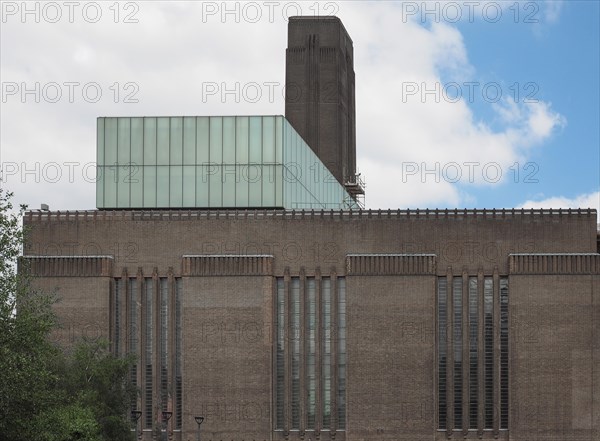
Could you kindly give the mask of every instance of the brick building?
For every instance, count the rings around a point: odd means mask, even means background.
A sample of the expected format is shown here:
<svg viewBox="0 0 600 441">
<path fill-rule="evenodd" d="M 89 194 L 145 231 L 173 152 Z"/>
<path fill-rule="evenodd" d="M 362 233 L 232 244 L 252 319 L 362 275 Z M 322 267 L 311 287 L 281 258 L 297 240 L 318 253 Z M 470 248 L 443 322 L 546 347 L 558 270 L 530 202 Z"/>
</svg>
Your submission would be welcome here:
<svg viewBox="0 0 600 441">
<path fill-rule="evenodd" d="M 203 440 L 392 440 L 493 439 L 523 441 L 590 441 L 600 439 L 600 262 L 596 210 L 360 210 L 363 186 L 355 173 L 354 80 L 352 42 L 338 18 L 291 18 L 286 77 L 302 94 L 287 97 L 285 116 L 102 118 L 98 119 L 98 210 L 82 212 L 29 211 L 23 222 L 32 229 L 25 253 L 40 286 L 58 289 L 62 300 L 56 307 L 64 327 L 53 336 L 67 346 L 81 336 L 110 338 L 114 353 L 138 355 L 131 377 L 140 390 L 132 409 L 142 411 L 137 425 L 142 440 L 156 439 L 156 427 L 170 440 L 196 440 L 198 428 L 195 417 L 204 417 L 200 432 Z"/>
</svg>

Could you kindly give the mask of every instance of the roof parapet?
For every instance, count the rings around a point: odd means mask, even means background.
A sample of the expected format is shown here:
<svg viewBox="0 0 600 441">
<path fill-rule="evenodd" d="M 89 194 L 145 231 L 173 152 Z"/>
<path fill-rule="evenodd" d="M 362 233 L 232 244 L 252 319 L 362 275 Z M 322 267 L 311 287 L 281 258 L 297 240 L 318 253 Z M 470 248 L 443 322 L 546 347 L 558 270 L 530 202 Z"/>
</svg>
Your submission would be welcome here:
<svg viewBox="0 0 600 441">
<path fill-rule="evenodd" d="M 289 210 L 267 209 L 216 209 L 142 210 L 97 210 L 75 211 L 27 211 L 23 217 L 27 222 L 56 221 L 111 221 L 134 220 L 181 220 L 245 218 L 262 219 L 274 218 L 295 219 L 333 217 L 348 219 L 362 218 L 385 219 L 389 218 L 406 219 L 445 219 L 482 218 L 499 219 L 535 216 L 540 217 L 550 216 L 567 217 L 597 217 L 597 209 L 456 209 L 362 210 Z"/>
</svg>

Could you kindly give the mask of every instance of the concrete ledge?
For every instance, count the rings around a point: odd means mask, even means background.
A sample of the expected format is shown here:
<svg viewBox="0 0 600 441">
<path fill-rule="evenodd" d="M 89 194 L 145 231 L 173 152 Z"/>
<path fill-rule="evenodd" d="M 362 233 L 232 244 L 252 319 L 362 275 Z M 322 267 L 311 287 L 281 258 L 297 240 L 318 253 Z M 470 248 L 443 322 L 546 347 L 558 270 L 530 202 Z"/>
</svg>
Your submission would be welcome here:
<svg viewBox="0 0 600 441">
<path fill-rule="evenodd" d="M 20 258 L 19 265 L 21 269 L 23 265 L 28 265 L 31 275 L 35 277 L 111 277 L 113 266 L 113 256 L 25 256 Z"/>
<path fill-rule="evenodd" d="M 349 276 L 370 276 L 393 275 L 436 275 L 436 255 L 432 254 L 350 254 L 346 256 L 346 274 Z"/>
<path fill-rule="evenodd" d="M 273 255 L 184 255 L 182 263 L 182 276 L 186 277 L 193 276 L 268 276 L 273 275 Z"/>
<path fill-rule="evenodd" d="M 587 253 L 577 254 L 509 254 L 509 275 L 559 274 L 570 275 L 600 274 L 600 254 Z"/>
</svg>

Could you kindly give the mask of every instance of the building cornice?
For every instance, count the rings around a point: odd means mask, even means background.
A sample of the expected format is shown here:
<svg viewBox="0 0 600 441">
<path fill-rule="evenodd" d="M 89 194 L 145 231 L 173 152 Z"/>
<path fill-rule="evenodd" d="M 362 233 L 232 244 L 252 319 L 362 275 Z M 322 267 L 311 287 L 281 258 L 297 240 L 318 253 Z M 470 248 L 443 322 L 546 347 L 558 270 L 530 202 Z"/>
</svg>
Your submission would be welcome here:
<svg viewBox="0 0 600 441">
<path fill-rule="evenodd" d="M 273 263 L 274 257 L 271 255 L 184 255 L 182 258 L 182 274 L 184 277 L 205 276 L 268 276 L 273 275 Z"/>
<path fill-rule="evenodd" d="M 545 253 L 531 254 L 520 253 L 518 254 L 509 254 L 509 275 L 593 275 L 600 274 L 600 254 L 590 253 L 567 253 L 563 254 L 551 253 Z"/>
<path fill-rule="evenodd" d="M 318 219 L 326 218 L 347 219 L 391 219 L 429 220 L 438 219 L 510 219 L 545 218 L 578 217 L 595 218 L 597 214 L 596 209 L 465 209 L 381 210 L 354 210 L 350 211 L 336 210 L 290 210 L 268 209 L 225 209 L 213 210 L 207 209 L 155 210 L 98 210 L 76 211 L 46 211 L 38 210 L 25 212 L 24 219 L 28 222 L 68 221 L 182 221 L 204 219 Z"/>
<path fill-rule="evenodd" d="M 349 276 L 371 276 L 394 275 L 436 275 L 436 256 L 433 254 L 348 254 L 346 257 L 346 274 Z"/>
<path fill-rule="evenodd" d="M 27 265 L 30 274 L 34 277 L 110 277 L 112 274 L 114 259 L 112 256 L 24 256 L 20 258 L 19 265 Z"/>
</svg>

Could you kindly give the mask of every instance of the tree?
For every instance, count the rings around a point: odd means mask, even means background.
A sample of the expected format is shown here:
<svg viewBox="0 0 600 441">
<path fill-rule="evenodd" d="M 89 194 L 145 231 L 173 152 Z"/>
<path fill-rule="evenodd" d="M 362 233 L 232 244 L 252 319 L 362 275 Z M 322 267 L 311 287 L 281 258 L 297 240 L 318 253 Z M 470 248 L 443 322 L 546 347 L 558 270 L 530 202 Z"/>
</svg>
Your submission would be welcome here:
<svg viewBox="0 0 600 441">
<path fill-rule="evenodd" d="M 120 358 L 113 355 L 109 350 L 109 343 L 105 340 L 91 342 L 83 340 L 75 349 L 71 357 L 67 359 L 62 388 L 68 392 L 68 396 L 75 397 L 82 408 L 90 409 L 99 425 L 101 440 L 120 441 L 131 440 L 130 423 L 125 417 L 128 413 L 130 404 L 136 393 L 136 389 L 128 380 L 131 367 L 134 361 L 132 357 Z"/>
<path fill-rule="evenodd" d="M 23 206 L 15 213 L 11 201 L 12 194 L 0 189 L 0 433 L 2 441 L 128 441 L 133 439 L 127 414 L 129 404 L 135 395 L 135 389 L 128 380 L 132 358 L 119 358 L 111 355 L 107 341 L 92 342 L 82 341 L 69 353 L 50 342 L 49 334 L 58 324 L 52 307 L 57 301 L 56 296 L 33 289 L 26 261 L 18 262 L 26 233 L 20 227 L 19 220 L 27 207 Z"/>
<path fill-rule="evenodd" d="M 85 441 L 102 441 L 100 433 L 100 428 L 91 409 L 82 406 L 78 403 L 55 406 L 41 412 L 34 420 L 32 424 L 37 440 L 42 441 L 72 441 L 76 440 Z"/>
<path fill-rule="evenodd" d="M 83 340 L 78 344 L 70 354 L 60 360 L 60 364 L 56 368 L 59 378 L 55 388 L 56 392 L 54 405 L 39 415 L 34 422 L 34 429 L 40 441 L 69 441 L 74 440 L 97 441 L 133 441 L 130 425 L 126 417 L 130 401 L 136 392 L 127 379 L 131 363 L 131 359 L 114 357 L 108 349 L 108 342 L 104 340 L 93 342 Z"/>
<path fill-rule="evenodd" d="M 15 213 L 11 201 L 12 194 L 0 189 L 0 370 L 2 377 L 0 384 L 0 432 L 6 441 L 35 438 L 28 437 L 32 418 L 53 402 L 52 386 L 57 380 L 56 374 L 51 368 L 60 352 L 47 340 L 49 333 L 57 323 L 51 307 L 55 300 L 52 295 L 35 292 L 31 287 L 27 269 L 23 266 L 21 271 L 17 271 L 17 263 L 24 240 L 24 233 L 18 222 L 27 207 L 23 206 Z"/>
</svg>

